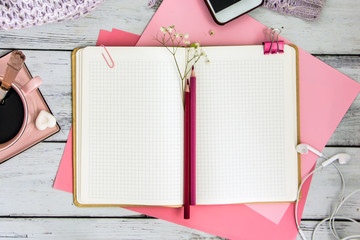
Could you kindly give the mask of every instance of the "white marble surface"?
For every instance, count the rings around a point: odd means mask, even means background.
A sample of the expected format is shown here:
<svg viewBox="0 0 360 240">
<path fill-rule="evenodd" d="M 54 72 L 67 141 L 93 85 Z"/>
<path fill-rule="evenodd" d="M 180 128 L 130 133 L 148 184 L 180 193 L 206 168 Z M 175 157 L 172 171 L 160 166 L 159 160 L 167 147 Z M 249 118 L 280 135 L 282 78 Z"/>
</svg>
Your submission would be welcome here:
<svg viewBox="0 0 360 240">
<path fill-rule="evenodd" d="M 77 20 L 23 29 L 0 32 L 0 55 L 14 48 L 24 50 L 27 57 L 27 65 L 33 75 L 40 75 L 45 80 L 40 89 L 62 128 L 61 132 L 23 153 L 0 165 L 0 239 L 116 239 L 213 239 L 217 237 L 208 234 L 118 208 L 75 208 L 70 194 L 52 189 L 53 182 L 71 125 L 71 81 L 70 56 L 72 48 L 95 44 L 100 29 L 112 30 L 113 27 L 138 34 L 142 32 L 154 13 L 153 9 L 148 9 L 146 0 L 106 0 L 100 7 L 86 17 Z M 356 0 L 328 0 L 321 17 L 317 22 L 309 22 L 289 16 L 284 16 L 266 9 L 259 8 L 249 15 L 268 26 L 283 27 L 282 35 L 302 48 L 356 81 L 360 83 L 360 2 Z M 325 152 L 329 155 L 339 152 L 346 152 L 352 155 L 353 159 L 350 164 L 342 167 L 347 180 L 347 192 L 360 187 L 360 99 L 357 97 L 327 145 Z M 305 209 L 302 222 L 306 235 L 310 236 L 312 230 L 318 221 L 328 215 L 339 191 L 340 185 L 336 171 L 331 168 L 327 168 L 314 177 Z M 345 204 L 341 213 L 360 220 L 360 199 L 358 195 Z M 344 235 L 360 231 L 352 224 L 345 222 L 339 222 L 339 232 Z M 332 239 L 325 225 L 319 230 L 318 239 Z"/>
</svg>

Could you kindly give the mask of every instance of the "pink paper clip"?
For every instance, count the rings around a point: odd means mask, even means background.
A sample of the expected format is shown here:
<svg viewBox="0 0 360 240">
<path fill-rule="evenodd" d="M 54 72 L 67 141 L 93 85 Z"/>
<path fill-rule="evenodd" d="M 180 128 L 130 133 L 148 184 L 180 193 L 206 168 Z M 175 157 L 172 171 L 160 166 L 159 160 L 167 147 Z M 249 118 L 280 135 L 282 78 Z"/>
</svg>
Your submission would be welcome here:
<svg viewBox="0 0 360 240">
<path fill-rule="evenodd" d="M 284 41 L 279 41 L 278 38 L 281 31 L 280 29 L 268 28 L 266 30 L 265 28 L 265 33 L 268 37 L 268 40 L 270 41 L 263 42 L 264 50 L 264 54 L 267 55 L 271 53 L 272 54 L 280 53 L 284 53 Z M 273 43 L 276 42 L 276 44 Z M 276 41 L 275 39 L 276 37 Z"/>
<path fill-rule="evenodd" d="M 104 59 L 109 67 L 110 68 L 114 68 L 115 64 L 111 56 L 106 47 L 102 44 L 100 46 L 104 48 L 106 52 L 112 63 L 112 65 L 110 65 L 104 54 L 103 52 L 102 55 Z"/>
</svg>

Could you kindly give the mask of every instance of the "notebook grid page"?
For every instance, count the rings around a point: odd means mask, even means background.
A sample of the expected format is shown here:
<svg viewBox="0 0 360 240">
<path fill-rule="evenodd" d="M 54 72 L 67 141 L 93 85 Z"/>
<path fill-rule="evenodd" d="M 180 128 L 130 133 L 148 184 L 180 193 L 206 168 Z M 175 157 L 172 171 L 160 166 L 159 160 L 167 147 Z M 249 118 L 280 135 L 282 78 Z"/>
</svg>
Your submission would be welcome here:
<svg viewBox="0 0 360 240">
<path fill-rule="evenodd" d="M 183 119 L 180 95 L 176 77 L 172 63 L 141 61 L 132 62 L 125 61 L 115 62 L 115 69 L 106 68 L 103 61 L 97 61 L 90 61 L 88 85 L 89 93 L 85 101 L 88 101 L 90 107 L 87 116 L 89 138 L 82 141 L 87 141 L 89 155 L 84 164 L 88 164 L 87 182 L 88 196 L 91 203 L 114 204 L 174 205 L 182 203 L 183 139 Z"/>
<path fill-rule="evenodd" d="M 197 76 L 197 204 L 218 204 L 263 201 L 270 201 L 286 194 L 285 160 L 284 127 L 285 122 L 284 77 L 283 60 L 273 60 L 250 59 L 235 61 L 211 61 L 210 64 L 202 63 L 196 68 Z"/>
</svg>

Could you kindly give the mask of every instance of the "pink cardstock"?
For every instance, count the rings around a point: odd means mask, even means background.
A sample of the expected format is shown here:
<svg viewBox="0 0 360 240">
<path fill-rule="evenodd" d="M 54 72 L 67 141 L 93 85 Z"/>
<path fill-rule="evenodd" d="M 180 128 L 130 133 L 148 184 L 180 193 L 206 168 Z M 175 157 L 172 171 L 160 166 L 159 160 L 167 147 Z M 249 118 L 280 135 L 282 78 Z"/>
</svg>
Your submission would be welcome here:
<svg viewBox="0 0 360 240">
<path fill-rule="evenodd" d="M 96 46 L 100 46 L 102 44 L 106 46 L 134 46 L 138 40 L 139 40 L 140 36 L 135 34 L 116 29 L 113 28 L 112 31 L 100 30 Z"/>
<path fill-rule="evenodd" d="M 229 239 L 295 239 L 297 234 L 294 218 L 294 204 L 249 204 L 206 206 L 191 206 L 191 219 L 183 220 L 183 208 L 147 207 L 134 207 L 126 209 L 135 211 Z M 301 49 L 299 49 L 300 91 L 300 130 L 301 142 L 307 143 L 318 149 L 322 150 L 340 122 L 342 118 L 360 90 L 360 85 Z M 175 0 L 164 0 L 138 42 L 137 46 L 151 46 L 156 45 L 154 38 L 159 31 L 161 26 L 175 25 L 178 32 L 189 33 L 191 41 L 196 41 L 204 45 L 245 45 L 260 44 L 265 38 L 264 32 L 265 26 L 246 15 L 239 18 L 223 26 L 216 25 L 202 0 L 184 0 L 180 2 Z M 311 153 L 301 157 L 301 171 L 303 177 L 314 167 L 317 156 Z M 299 204 L 299 220 L 302 213 L 310 184 L 309 180 L 304 184 L 301 200 Z M 71 156 L 61 160 L 72 162 Z M 71 173 L 71 169 L 63 169 Z M 210 30 L 215 33 L 210 35 Z"/>
<path fill-rule="evenodd" d="M 71 127 L 69 134 L 62 158 L 59 166 L 55 181 L 54 180 L 53 188 L 64 191 L 68 192 L 73 193 L 73 161 L 72 163 L 73 155 L 72 157 L 73 151 L 73 146 L 72 129 Z"/>
</svg>

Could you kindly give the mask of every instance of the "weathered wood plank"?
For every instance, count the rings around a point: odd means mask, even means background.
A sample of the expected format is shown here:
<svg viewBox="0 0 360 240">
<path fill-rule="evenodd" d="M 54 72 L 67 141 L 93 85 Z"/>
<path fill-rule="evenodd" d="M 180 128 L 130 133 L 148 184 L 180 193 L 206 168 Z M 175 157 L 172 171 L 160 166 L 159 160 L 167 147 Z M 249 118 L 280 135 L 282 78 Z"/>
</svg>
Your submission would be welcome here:
<svg viewBox="0 0 360 240">
<path fill-rule="evenodd" d="M 65 144 L 45 142 L 39 144 L 16 157 L 0 165 L 0 216 L 17 216 L 0 218 L 0 239 L 27 238 L 46 239 L 50 238 L 63 239 L 114 239 L 119 238 L 142 239 L 216 239 L 216 237 L 157 219 L 144 219 L 142 215 L 119 208 L 78 208 L 73 205 L 71 194 L 52 189 L 52 185 Z M 45 81 L 40 89 L 62 128 L 61 132 L 47 140 L 50 141 L 66 141 L 71 123 L 71 104 L 70 49 L 81 46 L 94 45 L 100 29 L 116 28 L 140 34 L 155 11 L 146 7 L 147 0 L 133 1 L 129 5 L 129 0 L 107 0 L 94 12 L 83 18 L 65 23 L 51 24 L 25 29 L 1 32 L 0 43 L 2 49 L 16 48 L 21 49 L 40 49 L 44 51 L 26 51 L 28 59 L 27 64 L 32 74 L 41 76 Z M 309 22 L 289 16 L 284 16 L 266 9 L 259 8 L 250 15 L 267 26 L 283 28 L 282 35 L 302 48 L 314 54 L 339 54 L 360 55 L 360 30 L 358 26 L 360 2 L 352 0 L 328 0 L 319 21 Z M 308 219 L 316 219 L 327 217 L 340 189 L 340 182 L 335 169 L 330 166 L 314 176 L 303 218 Z M 360 101 L 358 97 L 329 141 L 328 145 L 351 146 L 360 146 Z M 349 165 L 341 166 L 347 180 L 347 193 L 359 187 L 360 148 L 327 148 L 325 152 L 328 156 L 341 151 L 349 152 L 354 158 Z M 326 56 L 320 55 L 320 59 L 357 81 L 360 82 L 360 58 L 356 56 Z M 354 196 L 339 213 L 342 215 L 360 219 L 358 196 Z M 358 227 L 344 222 L 338 224 L 341 236 L 358 233 Z M 308 239 L 317 221 L 303 221 L 302 225 Z M 316 239 L 332 239 L 325 225 L 321 229 Z M 117 218 L 113 217 L 136 217 L 131 219 Z M 78 216 L 100 218 L 74 218 Z M 20 218 L 23 216 L 30 216 L 30 218 Z M 52 218 L 41 218 L 46 215 Z M 0 49 L 0 53 L 7 52 Z"/>
<path fill-rule="evenodd" d="M 164 239 L 223 239 L 218 237 L 199 231 L 157 219 L 132 219 L 110 218 L 18 218 L 0 218 L 0 239 L 94 239 Z M 359 230 L 355 223 L 339 222 L 336 224 L 339 236 L 343 237 L 355 234 L 359 234 Z M 316 221 L 303 221 L 301 225 L 307 239 L 311 239 L 311 235 L 317 223 Z M 322 225 L 315 235 L 317 240 L 325 240 L 332 239 L 332 235 L 325 225 Z M 299 235 L 296 240 L 301 240 Z"/>
<path fill-rule="evenodd" d="M 136 213 L 119 208 L 79 208 L 74 206 L 71 194 L 59 191 L 52 188 L 52 186 L 63 151 L 64 143 L 40 143 L 27 151 L 0 165 L 0 216 L 111 216 L 140 216 Z M 330 166 L 314 176 L 309 196 L 303 217 L 306 219 L 315 219 L 324 218 L 329 213 L 331 204 L 335 202 L 337 194 L 340 190 L 340 182 L 336 171 Z M 353 156 L 353 160 L 347 165 L 342 166 L 347 183 L 347 193 L 355 189 L 360 187 L 358 172 L 360 171 L 360 148 L 329 148 L 324 152 L 329 156 L 338 152 L 346 151 Z M 357 196 L 345 204 L 341 214 L 355 218 L 360 219 L 359 202 Z"/>
<path fill-rule="evenodd" d="M 129 219 L 107 218 L 103 219 L 95 218 L 45 218 L 30 218 L 26 219 L 20 218 L 0 218 L 0 239 L 88 239 L 155 239 L 153 240 L 162 239 L 221 239 L 209 234 L 199 231 L 160 220 L 156 219 Z"/>
<path fill-rule="evenodd" d="M 340 237 L 343 238 L 347 236 L 358 234 L 360 234 L 360 230 L 358 225 L 354 223 L 340 221 L 336 223 L 336 229 Z M 324 240 L 335 239 L 331 233 L 327 226 L 324 222 L 321 226 L 317 231 L 315 235 L 315 239 Z M 301 224 L 302 229 L 306 237 L 306 239 L 311 239 L 312 234 L 314 229 L 318 223 L 318 221 L 302 221 Z M 298 234 L 297 239 L 298 240 L 302 240 L 300 236 Z"/>
<path fill-rule="evenodd" d="M 61 143 L 41 143 L 0 165 L 0 216 L 140 216 L 140 214 L 120 208 L 78 208 L 73 203 L 72 194 L 53 189 L 52 187 L 65 144 Z"/>
<path fill-rule="evenodd" d="M 70 51 L 36 51 L 26 50 L 25 53 L 28 57 L 26 63 L 33 76 L 40 75 L 43 79 L 43 84 L 40 89 L 50 107 L 58 121 L 61 127 L 61 132 L 48 139 L 48 141 L 66 141 L 71 125 L 72 118 L 71 101 L 71 68 Z M 331 145 L 360 146 L 360 98 L 358 97 L 352 105 L 337 129 L 328 144 Z M 358 82 L 360 82 L 360 58 L 355 56 L 318 56 L 321 60 Z M 0 50 L 0 55 L 5 54 L 8 50 Z"/>
<path fill-rule="evenodd" d="M 155 10 L 147 8 L 147 0 L 132 1 L 130 5 L 128 0 L 107 0 L 93 12 L 87 16 L 80 19 L 61 23 L 50 24 L 24 29 L 7 31 L 3 31 L 0 39 L 0 43 L 3 48 L 38 49 L 65 49 L 69 50 L 80 46 L 95 45 L 98 34 L 100 29 L 104 29 L 111 30 L 113 27 L 138 34 L 142 33 L 153 14 Z M 358 1 L 350 0 L 336 1 L 338 0 L 327 0 L 321 17 L 318 21 L 310 22 L 290 16 L 285 16 L 267 9 L 259 8 L 254 11 L 250 15 L 267 26 L 283 28 L 282 35 L 300 47 L 311 53 L 324 54 L 360 54 L 360 28 L 358 28 L 360 4 Z M 164 25 L 169 24 L 173 23 L 164 23 Z M 238 34 L 246 34 L 246 32 Z"/>
</svg>

